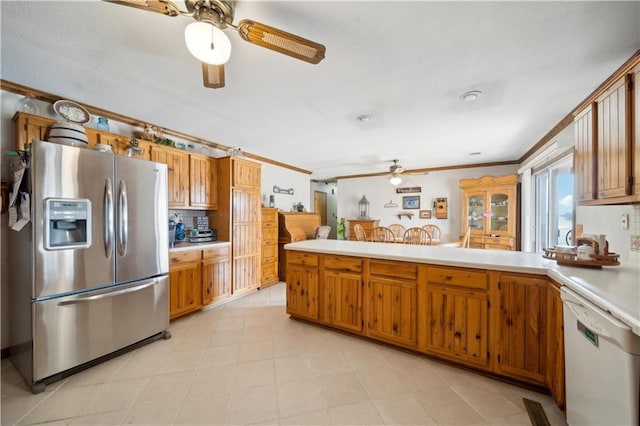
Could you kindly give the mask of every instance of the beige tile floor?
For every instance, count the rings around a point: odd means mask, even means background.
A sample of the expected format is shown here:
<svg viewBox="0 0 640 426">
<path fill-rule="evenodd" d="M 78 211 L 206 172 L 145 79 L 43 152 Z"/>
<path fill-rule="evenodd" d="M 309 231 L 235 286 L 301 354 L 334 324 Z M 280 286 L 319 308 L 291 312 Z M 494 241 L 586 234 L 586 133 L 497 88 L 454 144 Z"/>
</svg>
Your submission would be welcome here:
<svg viewBox="0 0 640 426">
<path fill-rule="evenodd" d="M 158 425 L 264 424 L 275 425 L 349 424 L 438 425 L 530 425 L 522 397 L 540 401 L 552 425 L 565 425 L 562 413 L 556 408 L 550 396 L 501 382 L 430 359 L 289 319 L 285 312 L 285 287 L 281 283 L 219 308 L 206 310 L 171 322 L 172 339 L 155 342 L 48 386 L 45 392 L 34 396 L 8 360 L 2 360 L 1 425 L 19 424 L 78 425 L 84 424 L 103 425 L 137 424 Z"/>
</svg>

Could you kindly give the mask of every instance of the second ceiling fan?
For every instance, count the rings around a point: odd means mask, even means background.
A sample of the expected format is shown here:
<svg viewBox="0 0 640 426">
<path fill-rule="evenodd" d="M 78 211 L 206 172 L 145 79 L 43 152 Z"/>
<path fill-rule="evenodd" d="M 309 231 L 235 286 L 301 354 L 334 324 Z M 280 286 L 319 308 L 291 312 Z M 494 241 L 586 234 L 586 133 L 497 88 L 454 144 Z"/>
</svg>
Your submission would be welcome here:
<svg viewBox="0 0 640 426">
<path fill-rule="evenodd" d="M 190 53 L 202 62 L 203 81 L 205 87 L 214 88 L 224 87 L 225 83 L 224 63 L 229 59 L 231 51 L 230 41 L 222 30 L 229 27 L 235 29 L 243 40 L 312 64 L 317 64 L 324 58 L 326 49 L 323 45 L 266 25 L 250 20 L 244 19 L 234 25 L 235 0 L 185 0 L 186 11 L 181 10 L 176 4 L 168 0 L 104 0 L 113 3 L 133 7 L 174 17 L 179 15 L 193 17 L 196 22 L 188 25 L 185 31 L 185 40 Z"/>
</svg>

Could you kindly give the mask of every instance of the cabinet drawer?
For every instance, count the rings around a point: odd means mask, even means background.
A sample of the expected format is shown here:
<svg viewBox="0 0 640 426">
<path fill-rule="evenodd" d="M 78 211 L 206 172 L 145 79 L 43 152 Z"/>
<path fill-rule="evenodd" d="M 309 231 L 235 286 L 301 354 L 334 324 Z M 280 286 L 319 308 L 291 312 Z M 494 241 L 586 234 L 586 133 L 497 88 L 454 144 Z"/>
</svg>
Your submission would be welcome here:
<svg viewBox="0 0 640 426">
<path fill-rule="evenodd" d="M 268 226 L 277 226 L 277 211 L 262 210 L 261 220 L 264 226 L 268 223 L 272 224 Z"/>
<path fill-rule="evenodd" d="M 200 261 L 201 251 L 196 249 L 197 250 L 191 250 L 178 252 L 170 253 L 170 264 L 173 264 L 187 262 Z"/>
<path fill-rule="evenodd" d="M 277 278 L 278 274 L 278 272 L 277 263 L 273 263 L 271 264 L 263 265 L 262 268 L 261 278 L 261 282 L 263 282 Z"/>
<path fill-rule="evenodd" d="M 277 257 L 278 248 L 276 244 L 270 245 L 264 245 L 263 243 L 262 250 L 262 259 L 273 258 Z"/>
<path fill-rule="evenodd" d="M 278 243 L 277 242 L 278 235 L 277 231 L 278 231 L 276 227 L 270 228 L 264 228 L 263 226 L 262 233 L 262 238 L 264 243 L 269 242 L 272 244 Z"/>
<path fill-rule="evenodd" d="M 481 271 L 462 269 L 455 269 L 432 267 L 428 267 L 427 272 L 427 279 L 429 283 L 436 283 L 467 288 L 484 289 L 485 291 L 488 287 L 488 278 L 485 271 Z"/>
<path fill-rule="evenodd" d="M 293 252 L 289 251 L 286 255 L 287 262 L 293 264 L 305 265 L 310 266 L 318 266 L 318 255 L 314 254 L 310 254 L 301 252 Z"/>
<path fill-rule="evenodd" d="M 228 246 L 223 248 L 215 248 L 203 249 L 202 252 L 202 259 L 223 258 L 228 258 L 229 256 L 229 250 Z"/>
<path fill-rule="evenodd" d="M 371 275 L 391 277 L 400 278 L 410 280 L 416 280 L 418 273 L 418 265 L 414 264 L 397 262 L 387 262 L 374 260 L 371 260 L 369 269 Z"/>
<path fill-rule="evenodd" d="M 358 272 L 362 272 L 362 259 L 351 258 L 336 256 L 324 256 L 324 267 L 328 269 L 336 269 L 344 271 Z"/>
</svg>

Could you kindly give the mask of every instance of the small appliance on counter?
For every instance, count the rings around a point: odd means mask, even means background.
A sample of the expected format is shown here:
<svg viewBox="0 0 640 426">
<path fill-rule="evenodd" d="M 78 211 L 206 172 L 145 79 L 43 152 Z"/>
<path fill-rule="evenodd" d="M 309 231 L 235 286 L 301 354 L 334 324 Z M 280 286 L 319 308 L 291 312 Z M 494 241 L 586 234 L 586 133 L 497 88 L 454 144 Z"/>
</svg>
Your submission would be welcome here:
<svg viewBox="0 0 640 426">
<path fill-rule="evenodd" d="M 200 229 L 192 228 L 189 234 L 189 242 L 193 243 L 202 242 L 209 242 L 217 240 L 217 231 L 214 229 L 198 230 Z"/>
</svg>

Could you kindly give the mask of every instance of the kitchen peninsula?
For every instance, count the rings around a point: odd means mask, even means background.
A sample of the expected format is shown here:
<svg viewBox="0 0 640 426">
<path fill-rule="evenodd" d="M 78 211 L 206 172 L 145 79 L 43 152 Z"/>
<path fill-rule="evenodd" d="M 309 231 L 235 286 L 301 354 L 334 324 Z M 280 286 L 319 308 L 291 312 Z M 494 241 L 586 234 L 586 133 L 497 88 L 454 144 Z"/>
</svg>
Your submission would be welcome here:
<svg viewBox="0 0 640 426">
<path fill-rule="evenodd" d="M 564 404 L 563 304 L 560 298 L 560 287 L 565 286 L 584 296 L 628 325 L 640 336 L 640 289 L 638 285 L 639 267 L 631 262 L 600 270 L 561 266 L 534 253 L 330 240 L 308 240 L 287 245 L 287 312 L 293 317 L 311 321 L 461 364 L 485 372 L 549 389 L 561 408 Z"/>
</svg>

